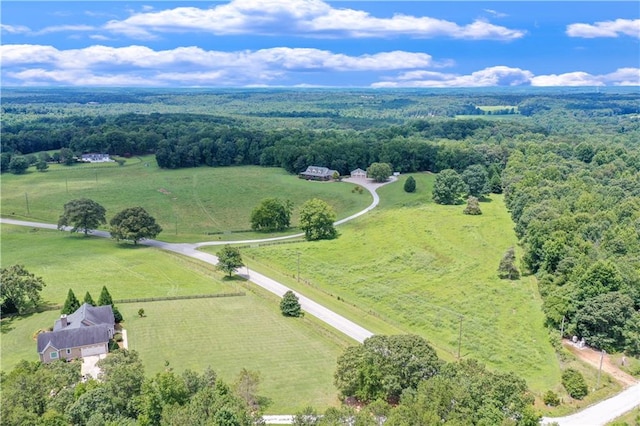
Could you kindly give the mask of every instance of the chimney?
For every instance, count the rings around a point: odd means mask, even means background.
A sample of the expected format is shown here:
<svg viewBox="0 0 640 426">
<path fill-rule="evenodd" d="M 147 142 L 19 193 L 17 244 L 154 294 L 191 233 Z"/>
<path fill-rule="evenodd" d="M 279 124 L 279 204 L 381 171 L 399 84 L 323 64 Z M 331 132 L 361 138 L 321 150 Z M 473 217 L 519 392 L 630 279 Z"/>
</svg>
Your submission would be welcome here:
<svg viewBox="0 0 640 426">
<path fill-rule="evenodd" d="M 65 328 L 68 324 L 67 320 L 67 316 L 66 314 L 62 314 L 60 318 L 61 326 L 61 328 Z"/>
</svg>

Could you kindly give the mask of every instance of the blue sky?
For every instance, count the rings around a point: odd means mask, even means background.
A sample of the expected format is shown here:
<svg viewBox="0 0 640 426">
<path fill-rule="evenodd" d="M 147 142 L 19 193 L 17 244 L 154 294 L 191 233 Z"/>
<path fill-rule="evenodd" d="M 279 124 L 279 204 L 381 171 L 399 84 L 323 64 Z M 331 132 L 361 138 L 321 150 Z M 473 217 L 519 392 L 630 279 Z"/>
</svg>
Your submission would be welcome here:
<svg viewBox="0 0 640 426">
<path fill-rule="evenodd" d="M 282 0 L 182 1 L 1 1 L 2 43 L 0 47 L 2 86 L 12 86 L 289 87 L 339 86 L 344 87 L 473 87 L 519 86 L 640 86 L 640 4 L 636 1 L 535 1 L 352 1 Z"/>
</svg>

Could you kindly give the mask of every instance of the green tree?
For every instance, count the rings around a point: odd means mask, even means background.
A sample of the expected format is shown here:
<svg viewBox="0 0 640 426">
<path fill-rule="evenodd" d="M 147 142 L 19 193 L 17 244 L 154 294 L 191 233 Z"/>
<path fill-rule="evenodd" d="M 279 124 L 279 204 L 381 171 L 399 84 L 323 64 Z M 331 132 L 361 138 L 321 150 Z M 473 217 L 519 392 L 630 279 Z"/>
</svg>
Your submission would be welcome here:
<svg viewBox="0 0 640 426">
<path fill-rule="evenodd" d="M 143 207 L 132 207 L 123 210 L 114 216 L 110 222 L 110 232 L 112 237 L 118 240 L 131 240 L 135 244 L 142 239 L 153 238 L 157 236 L 162 231 L 162 227 L 156 223 L 155 218 L 150 215 Z"/>
<path fill-rule="evenodd" d="M 468 194 L 475 197 L 480 198 L 484 195 L 490 192 L 489 181 L 488 174 L 484 166 L 477 164 L 476 165 L 472 165 L 466 168 L 462 174 L 462 179 L 466 184 L 468 188 Z"/>
<path fill-rule="evenodd" d="M 258 394 L 258 389 L 260 382 L 260 376 L 259 372 L 247 370 L 245 367 L 240 372 L 234 384 L 234 390 L 238 396 L 244 400 L 251 412 L 256 412 L 260 410 L 261 397 Z"/>
<path fill-rule="evenodd" d="M 121 349 L 113 352 L 107 357 L 98 361 L 97 365 L 101 370 L 99 378 L 103 383 L 103 387 L 107 392 L 110 403 L 115 411 L 119 412 L 125 416 L 134 418 L 137 416 L 138 406 L 137 401 L 142 389 L 142 385 L 145 377 L 144 372 L 144 367 L 138 353 L 132 350 Z"/>
<path fill-rule="evenodd" d="M 392 172 L 391 166 L 387 163 L 382 163 L 374 162 L 368 167 L 367 172 L 367 176 L 371 178 L 376 182 L 383 182 L 387 181 L 390 176 L 391 176 Z"/>
<path fill-rule="evenodd" d="M 284 230 L 290 226 L 290 220 L 293 207 L 293 203 L 288 200 L 281 200 L 277 198 L 268 198 L 262 200 L 258 206 L 251 212 L 251 229 L 259 231 L 280 231 Z"/>
<path fill-rule="evenodd" d="M 519 279 L 520 275 L 519 271 L 516 265 L 515 251 L 514 247 L 510 247 L 505 253 L 502 258 L 499 265 L 498 270 L 498 274 L 501 279 L 507 279 L 514 280 Z"/>
<path fill-rule="evenodd" d="M 502 187 L 502 183 L 500 175 L 496 174 L 495 174 L 490 178 L 489 182 L 490 192 L 496 194 L 501 194 L 503 190 Z"/>
<path fill-rule="evenodd" d="M 467 205 L 464 210 L 463 213 L 467 215 L 480 215 L 483 213 L 482 212 L 479 205 L 478 198 L 477 198 L 473 196 L 469 196 L 467 200 Z"/>
<path fill-rule="evenodd" d="M 416 188 L 416 182 L 413 176 L 409 176 L 405 181 L 404 186 L 404 191 L 408 193 L 412 193 L 415 192 Z"/>
<path fill-rule="evenodd" d="M 73 313 L 80 307 L 80 303 L 76 297 L 72 289 L 69 289 L 68 294 L 61 312 L 61 314 L 68 315 Z"/>
<path fill-rule="evenodd" d="M 23 265 L 17 264 L 4 268 L 0 269 L 0 305 L 3 312 L 11 312 L 16 311 L 21 314 L 29 308 L 37 306 L 41 299 L 40 292 L 45 285 L 43 279 L 32 274 Z"/>
<path fill-rule="evenodd" d="M 28 160 L 23 156 L 14 155 L 12 156 L 8 167 L 10 172 L 14 174 L 24 174 L 27 170 L 29 166 Z"/>
<path fill-rule="evenodd" d="M 84 298 L 83 302 L 88 304 L 92 306 L 96 306 L 96 305 L 92 297 L 88 291 L 87 291 L 84 297 Z"/>
<path fill-rule="evenodd" d="M 36 170 L 40 172 L 45 172 L 49 167 L 48 163 L 44 161 L 41 160 L 36 163 Z"/>
<path fill-rule="evenodd" d="M 562 383 L 565 388 L 570 396 L 575 399 L 583 399 L 588 393 L 588 388 L 583 376 L 580 372 L 574 369 L 569 368 L 562 373 Z"/>
<path fill-rule="evenodd" d="M 435 351 L 427 341 L 416 335 L 376 335 L 365 340 L 362 345 L 348 348 L 338 359 L 334 383 L 344 397 L 355 397 L 359 400 L 367 402 L 379 399 L 390 401 L 398 401 L 402 393 L 409 389 L 416 389 L 420 382 L 433 376 L 438 372 L 441 364 Z"/>
<path fill-rule="evenodd" d="M 71 232 L 83 231 L 86 236 L 91 229 L 95 229 L 102 224 L 106 224 L 105 213 L 104 207 L 92 200 L 85 198 L 71 200 L 64 205 L 64 212 L 60 217 L 58 221 L 58 229 L 62 230 L 65 226 L 71 226 Z"/>
<path fill-rule="evenodd" d="M 123 317 L 119 310 L 115 305 L 111 296 L 106 286 L 103 286 L 101 293 L 98 300 L 97 306 L 103 306 L 110 305 L 112 309 L 114 315 L 114 319 L 117 324 L 123 321 Z"/>
<path fill-rule="evenodd" d="M 295 317 L 299 317 L 302 315 L 301 306 L 298 298 L 293 291 L 289 290 L 283 296 L 280 303 L 280 307 L 281 311 L 284 316 Z"/>
<path fill-rule="evenodd" d="M 305 238 L 309 241 L 325 239 L 332 239 L 337 236 L 337 232 L 334 226 L 336 215 L 332 207 L 322 200 L 318 199 L 312 199 L 307 201 L 301 206 L 300 213 L 300 228 L 305 232 Z"/>
<path fill-rule="evenodd" d="M 587 300 L 575 316 L 576 332 L 586 340 L 591 346 L 611 352 L 625 350 L 625 329 L 628 320 L 632 318 L 635 312 L 632 298 L 626 294 L 617 291 L 601 294 Z"/>
<path fill-rule="evenodd" d="M 76 158 L 75 158 L 72 150 L 68 148 L 62 148 L 59 153 L 59 162 L 65 165 L 69 166 L 75 164 L 76 160 Z"/>
<path fill-rule="evenodd" d="M 458 203 L 462 195 L 468 192 L 468 188 L 458 173 L 455 170 L 447 169 L 440 172 L 436 177 L 433 190 L 433 199 L 436 203 L 441 204 L 450 205 Z"/>
<path fill-rule="evenodd" d="M 244 266 L 240 252 L 238 248 L 229 245 L 225 245 L 221 250 L 216 253 L 218 260 L 217 269 L 226 273 L 227 273 L 230 278 L 232 274 L 237 268 Z"/>
</svg>

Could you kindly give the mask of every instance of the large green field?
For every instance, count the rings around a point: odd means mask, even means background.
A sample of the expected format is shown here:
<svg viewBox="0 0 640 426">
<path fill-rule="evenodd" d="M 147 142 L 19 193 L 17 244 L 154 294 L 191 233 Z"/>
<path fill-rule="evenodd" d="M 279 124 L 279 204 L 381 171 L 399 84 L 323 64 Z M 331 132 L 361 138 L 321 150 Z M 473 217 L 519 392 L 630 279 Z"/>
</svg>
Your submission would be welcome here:
<svg viewBox="0 0 640 426">
<path fill-rule="evenodd" d="M 128 331 L 130 348 L 140 352 L 148 375 L 164 370 L 166 360 L 178 371 L 188 368 L 198 371 L 210 366 L 230 383 L 242 368 L 259 371 L 262 377 L 261 394 L 273 401 L 268 411 L 273 413 L 294 412 L 310 404 L 324 408 L 337 404 L 337 393 L 331 381 L 336 359 L 349 341 L 311 318 L 287 319 L 280 314 L 276 297 L 259 291 L 239 280 L 227 280 L 210 266 L 174 254 L 143 246 L 136 248 L 100 238 L 75 236 L 56 231 L 2 225 L 2 267 L 21 262 L 30 271 L 43 278 L 46 284 L 42 294 L 48 304 L 62 304 L 70 287 L 81 300 L 87 290 L 97 299 L 102 285 L 106 285 L 114 299 L 245 291 L 245 296 L 234 297 L 125 304 L 117 305 L 125 318 L 124 326 Z M 60 311 L 48 311 L 3 320 L 0 345 L 2 371 L 10 370 L 20 359 L 37 360 L 34 332 L 52 326 Z M 147 316 L 141 319 L 136 312 L 143 307 Z"/>
<path fill-rule="evenodd" d="M 92 199 L 107 208 L 107 221 L 123 208 L 141 206 L 157 219 L 164 230 L 158 238 L 167 241 L 201 241 L 223 239 L 248 239 L 270 236 L 266 234 L 229 232 L 250 229 L 250 214 L 263 198 L 274 197 L 289 199 L 293 202 L 292 226 L 298 223 L 298 208 L 308 199 L 321 198 L 332 205 L 340 219 L 363 209 L 373 201 L 369 193 L 351 192 L 355 185 L 343 182 L 310 182 L 289 174 L 281 169 L 252 166 L 211 168 L 207 167 L 173 170 L 158 169 L 154 156 L 129 159 L 122 168 L 113 162 L 108 165 L 56 166 L 44 173 L 35 172 L 32 167 L 26 175 L 4 174 L 0 183 L 2 206 L 1 214 L 6 217 L 56 223 L 67 201 L 83 197 Z"/>
<path fill-rule="evenodd" d="M 341 312 L 357 322 L 368 313 L 402 331 L 420 334 L 432 342 L 444 358 L 454 359 L 461 343 L 461 356 L 478 358 L 492 368 L 504 371 L 514 371 L 526 379 L 531 388 L 539 393 L 559 383 L 560 369 L 543 323 L 544 318 L 540 308 L 541 302 L 534 277 L 525 277 L 516 281 L 500 280 L 497 275 L 497 267 L 502 256 L 509 247 L 516 245 L 516 237 L 501 195 L 492 195 L 489 201 L 481 203 L 482 216 L 467 216 L 462 213 L 463 206 L 443 206 L 432 203 L 429 196 L 434 175 L 415 174 L 419 190 L 413 194 L 404 193 L 402 180 L 379 189 L 382 201 L 380 208 L 339 228 L 341 235 L 337 240 L 308 243 L 273 245 L 243 250 L 256 266 L 279 270 L 283 276 L 289 276 L 287 283 L 312 297 L 322 292 L 333 305 L 342 305 Z M 300 252 L 301 284 L 296 281 L 296 252 Z M 365 318 L 365 325 L 373 323 Z"/>
</svg>

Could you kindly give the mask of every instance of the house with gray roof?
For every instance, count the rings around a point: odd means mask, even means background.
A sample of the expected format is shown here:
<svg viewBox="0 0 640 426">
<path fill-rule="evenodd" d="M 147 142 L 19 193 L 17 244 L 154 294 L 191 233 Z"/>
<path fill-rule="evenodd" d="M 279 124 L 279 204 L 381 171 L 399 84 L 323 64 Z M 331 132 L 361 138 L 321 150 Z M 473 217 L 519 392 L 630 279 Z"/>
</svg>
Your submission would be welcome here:
<svg viewBox="0 0 640 426">
<path fill-rule="evenodd" d="M 62 315 L 54 324 L 53 331 L 37 334 L 37 349 L 41 362 L 48 363 L 60 359 L 69 360 L 93 355 L 108 354 L 108 342 L 114 335 L 115 321 L 111 305 L 94 307 L 85 303 L 71 315 Z"/>
<path fill-rule="evenodd" d="M 316 180 L 327 181 L 332 179 L 334 174 L 338 172 L 336 170 L 332 170 L 326 167 L 312 166 L 308 166 L 307 169 L 299 174 L 299 177 L 304 179 L 311 180 Z"/>
</svg>

